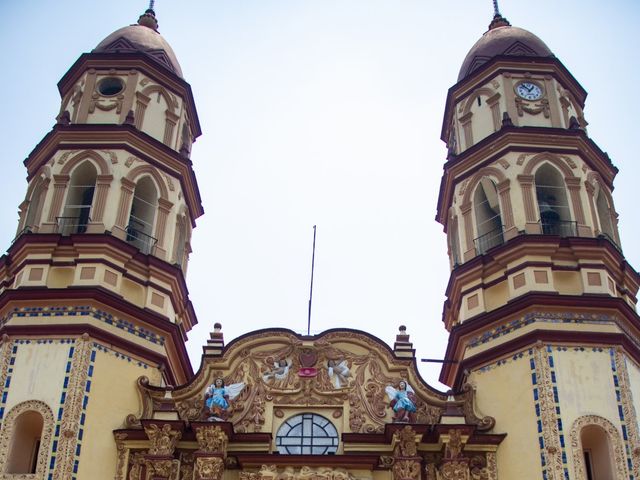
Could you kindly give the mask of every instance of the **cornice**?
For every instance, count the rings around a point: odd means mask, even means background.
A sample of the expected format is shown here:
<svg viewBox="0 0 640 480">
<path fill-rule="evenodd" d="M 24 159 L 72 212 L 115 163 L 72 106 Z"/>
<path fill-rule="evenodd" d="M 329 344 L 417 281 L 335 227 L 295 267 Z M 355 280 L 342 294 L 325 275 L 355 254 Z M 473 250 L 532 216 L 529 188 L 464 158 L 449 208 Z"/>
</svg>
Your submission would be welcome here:
<svg viewBox="0 0 640 480">
<path fill-rule="evenodd" d="M 113 255 L 114 259 L 123 263 L 124 267 L 113 264 L 103 257 L 92 257 L 74 258 L 66 260 L 66 264 L 70 266 L 90 262 L 108 265 L 139 283 L 145 285 L 149 285 L 165 292 L 165 289 L 146 280 L 140 280 L 150 276 L 150 272 L 154 272 L 163 281 L 172 285 L 169 297 L 177 313 L 185 312 L 188 330 L 197 324 L 198 320 L 189 297 L 189 293 L 184 275 L 180 268 L 154 256 L 141 253 L 136 247 L 118 238 L 108 234 L 76 234 L 68 236 L 57 234 L 23 233 L 9 248 L 6 254 L 0 257 L 0 270 L 7 269 L 14 271 L 26 262 L 31 264 L 32 260 L 27 258 L 32 251 L 37 251 L 38 257 L 35 261 L 42 263 L 58 264 L 51 258 L 42 258 L 42 255 L 54 255 L 55 251 L 61 248 L 67 249 L 69 254 L 73 253 L 72 249 L 95 246 L 99 246 Z M 138 277 L 131 273 L 137 273 Z"/>
<path fill-rule="evenodd" d="M 172 373 L 177 381 L 190 380 L 193 376 L 193 370 L 187 352 L 185 343 L 186 339 L 186 334 L 181 326 L 170 321 L 165 317 L 147 309 L 138 307 L 111 292 L 99 287 L 71 287 L 58 289 L 33 287 L 14 290 L 6 290 L 0 294 L 0 310 L 6 309 L 13 304 L 32 304 L 36 302 L 44 303 L 52 301 L 77 302 L 93 301 L 122 313 L 130 318 L 148 325 L 164 333 L 170 341 L 169 343 L 173 348 L 180 372 L 180 376 Z"/>
<path fill-rule="evenodd" d="M 196 219 L 204 213 L 197 181 L 191 160 L 184 157 L 174 150 L 132 125 L 102 124 L 74 124 L 66 125 L 56 124 L 36 146 L 24 161 L 28 173 L 27 180 L 31 180 L 41 167 L 48 162 L 57 150 L 82 149 L 122 149 L 136 156 L 166 173 L 174 177 L 180 182 L 190 213 L 193 227 Z"/>
<path fill-rule="evenodd" d="M 640 317 L 630 305 L 620 298 L 601 295 L 562 295 L 552 292 L 547 293 L 533 292 L 520 296 L 509 303 L 495 310 L 478 315 L 452 328 L 444 358 L 449 361 L 443 364 L 439 379 L 443 383 L 451 386 L 458 385 L 465 367 L 461 364 L 471 361 L 467 358 L 459 364 L 452 361 L 460 361 L 460 356 L 466 340 L 469 336 L 478 334 L 483 330 L 495 324 L 506 323 L 510 319 L 528 312 L 541 311 L 540 312 L 561 310 L 571 312 L 616 311 L 636 332 L 640 333 Z M 485 363 L 491 358 L 498 358 L 514 351 L 514 344 L 519 348 L 534 343 L 539 340 L 548 341 L 569 341 L 563 336 L 568 334 L 555 331 L 549 331 L 559 336 L 548 339 L 539 334 L 548 330 L 537 329 L 521 337 L 525 340 L 515 339 L 481 353 Z M 600 339 L 604 338 L 602 333 L 580 332 L 567 332 L 578 336 L 587 334 Z M 640 350 L 638 350 L 638 358 L 640 361 Z"/>
</svg>

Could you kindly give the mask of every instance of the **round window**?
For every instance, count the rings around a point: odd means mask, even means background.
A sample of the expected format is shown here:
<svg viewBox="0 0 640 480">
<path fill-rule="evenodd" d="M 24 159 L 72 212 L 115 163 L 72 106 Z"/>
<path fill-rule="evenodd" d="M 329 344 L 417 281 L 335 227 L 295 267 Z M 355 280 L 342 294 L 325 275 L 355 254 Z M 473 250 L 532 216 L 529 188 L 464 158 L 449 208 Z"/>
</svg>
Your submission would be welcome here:
<svg viewBox="0 0 640 480">
<path fill-rule="evenodd" d="M 279 429 L 276 436 L 276 446 L 280 454 L 304 454 L 319 455 L 336 453 L 338 445 L 338 433 L 335 427 L 329 420 L 322 416 L 310 413 L 306 413 L 294 416 L 285 421 Z"/>
<path fill-rule="evenodd" d="M 124 84 L 123 80 L 117 77 L 108 77 L 101 80 L 98 84 L 97 88 L 100 94 L 106 96 L 111 96 L 119 94 L 124 88 Z"/>
</svg>

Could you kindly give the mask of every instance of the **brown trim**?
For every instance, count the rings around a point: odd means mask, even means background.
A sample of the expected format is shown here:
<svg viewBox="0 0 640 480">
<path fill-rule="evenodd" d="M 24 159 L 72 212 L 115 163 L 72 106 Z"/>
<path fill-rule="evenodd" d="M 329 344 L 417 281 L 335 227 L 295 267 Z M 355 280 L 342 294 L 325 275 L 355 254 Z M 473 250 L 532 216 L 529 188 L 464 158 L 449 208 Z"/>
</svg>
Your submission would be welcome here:
<svg viewBox="0 0 640 480">
<path fill-rule="evenodd" d="M 585 295 L 560 295 L 553 293 L 532 292 L 523 295 L 503 306 L 490 312 L 482 313 L 452 328 L 450 334 L 444 360 L 458 360 L 457 352 L 463 338 L 487 327 L 494 323 L 498 323 L 506 319 L 533 307 L 537 307 L 542 310 L 557 307 L 567 308 L 571 310 L 581 309 L 616 310 L 633 326 L 640 331 L 640 317 L 625 301 L 618 297 Z M 452 372 L 456 372 L 454 384 L 464 369 L 459 364 L 451 363 L 444 363 L 439 376 L 439 381 L 445 384 L 451 378 Z M 538 332 L 531 332 L 534 336 Z"/>
<path fill-rule="evenodd" d="M 105 331 L 95 326 L 88 324 L 66 324 L 60 325 L 38 324 L 36 325 L 4 325 L 0 327 L 0 336 L 5 334 L 11 337 L 20 337 L 49 336 L 78 337 L 86 333 L 93 339 L 97 341 L 102 342 L 108 346 L 114 346 L 125 352 L 155 364 L 166 373 L 168 380 L 174 383 L 176 379 L 173 372 L 168 365 L 167 357 L 159 354 L 138 344 L 126 340 L 121 337 Z"/>
<path fill-rule="evenodd" d="M 460 362 L 454 382 L 454 389 L 462 387 L 462 381 L 465 369 L 470 371 L 499 358 L 524 349 L 539 342 L 546 344 L 577 344 L 582 345 L 621 346 L 629 353 L 636 363 L 640 363 L 640 346 L 634 342 L 626 335 L 621 333 L 586 332 L 548 330 L 537 330 L 527 334 L 471 357 Z"/>
<path fill-rule="evenodd" d="M 16 302 L 51 301 L 52 300 L 63 301 L 92 300 L 103 304 L 138 320 L 146 323 L 167 334 L 174 349 L 184 378 L 190 380 L 193 376 L 193 370 L 185 347 L 186 335 L 181 325 L 174 324 L 164 317 L 150 310 L 138 307 L 107 290 L 97 287 L 74 287 L 59 289 L 36 287 L 31 289 L 6 290 L 0 294 L 0 310 L 6 307 L 9 303 Z"/>
<path fill-rule="evenodd" d="M 91 234 L 76 234 L 65 236 L 58 234 L 29 233 L 25 232 L 14 241 L 5 254 L 0 257 L 0 268 L 4 265 L 15 267 L 12 261 L 12 257 L 29 244 L 50 244 L 52 248 L 60 246 L 72 246 L 76 244 L 109 245 L 128 255 L 134 260 L 146 267 L 154 267 L 168 276 L 174 278 L 182 296 L 186 299 L 189 295 L 184 274 L 181 268 L 151 255 L 143 254 L 134 246 L 125 241 L 107 233 Z M 97 259 L 83 259 L 75 259 L 74 263 L 84 263 L 88 262 L 103 263 L 123 273 L 127 271 L 105 260 Z M 197 319 L 194 315 L 192 325 L 197 324 Z"/>
<path fill-rule="evenodd" d="M 35 147 L 23 162 L 28 171 L 27 180 L 30 181 L 43 165 L 47 163 L 57 150 L 114 149 L 122 149 L 176 178 L 180 183 L 187 202 L 193 228 L 196 219 L 204 213 L 200 192 L 191 160 L 182 156 L 176 151 L 142 131 L 138 130 L 135 126 L 124 124 L 72 124 L 68 125 L 56 124 Z M 128 139 L 146 144 L 175 163 L 176 168 L 172 169 L 166 164 L 145 153 L 138 147 L 126 143 Z M 84 142 L 84 133 L 91 133 Z"/>
<path fill-rule="evenodd" d="M 505 252 L 528 243 L 540 245 L 549 244 L 559 248 L 588 247 L 602 249 L 620 264 L 620 272 L 612 272 L 605 263 L 600 264 L 590 263 L 580 264 L 575 267 L 571 266 L 552 266 L 552 270 L 579 270 L 585 268 L 592 268 L 605 269 L 618 282 L 617 273 L 623 272 L 629 274 L 635 283 L 640 283 L 640 274 L 631 267 L 617 248 L 612 242 L 604 237 L 561 237 L 553 235 L 535 234 L 522 234 L 508 240 L 502 244 L 491 249 L 491 255 L 478 255 L 472 259 L 458 266 L 451 271 L 450 277 L 445 292 L 446 299 L 451 297 L 452 290 L 458 279 L 470 274 L 475 270 L 485 270 L 487 265 L 491 265 L 495 262 L 494 258 Z M 550 266 L 550 264 L 539 262 L 527 262 L 521 265 L 532 266 Z M 505 275 L 523 268 L 519 265 L 507 271 Z M 635 296 L 627 292 L 635 302 Z M 504 276 L 496 281 L 504 281 Z M 495 281 L 491 281 L 488 285 L 493 285 Z"/>
<path fill-rule="evenodd" d="M 436 221 L 444 225 L 447 220 L 445 201 L 448 206 L 451 202 L 454 191 L 454 185 L 473 175 L 482 168 L 495 162 L 509 152 L 573 154 L 577 155 L 593 170 L 599 172 L 605 185 L 613 191 L 613 181 L 618 171 L 606 153 L 602 151 L 594 141 L 581 129 L 573 130 L 559 128 L 526 126 L 520 127 L 512 126 L 504 127 L 484 138 L 463 152 L 459 155 L 449 156 L 443 167 L 444 172 L 441 181 L 437 205 Z M 518 136 L 525 136 L 530 141 L 537 140 L 529 146 L 524 146 L 518 140 Z M 465 162 L 470 162 L 474 161 L 473 165 L 456 175 L 455 168 L 462 169 Z M 480 160 L 472 158 L 475 156 L 484 156 Z M 594 160 L 600 160 L 600 165 L 595 165 Z M 602 171 L 605 167 L 609 171 Z"/>
<path fill-rule="evenodd" d="M 113 69 L 136 70 L 141 72 L 157 81 L 177 94 L 184 97 L 195 141 L 202 133 L 192 90 L 190 84 L 172 70 L 142 53 L 104 53 L 83 53 L 63 76 L 57 85 L 60 93 L 63 98 L 84 72 L 91 68 L 98 70 L 109 70 Z"/>
</svg>

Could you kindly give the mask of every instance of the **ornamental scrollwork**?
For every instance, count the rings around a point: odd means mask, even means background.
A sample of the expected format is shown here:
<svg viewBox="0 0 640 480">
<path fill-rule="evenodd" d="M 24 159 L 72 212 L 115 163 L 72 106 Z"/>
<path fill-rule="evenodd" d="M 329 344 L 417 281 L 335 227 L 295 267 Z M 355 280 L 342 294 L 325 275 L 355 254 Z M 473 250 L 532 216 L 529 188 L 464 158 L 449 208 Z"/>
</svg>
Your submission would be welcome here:
<svg viewBox="0 0 640 480">
<path fill-rule="evenodd" d="M 213 426 L 195 427 L 196 433 L 196 439 L 199 447 L 198 451 L 206 453 L 218 453 L 224 455 L 226 453 L 228 442 L 228 438 L 225 432 L 218 426 Z"/>
<path fill-rule="evenodd" d="M 150 441 L 151 446 L 148 451 L 149 455 L 162 456 L 172 456 L 177 443 L 182 436 L 182 432 L 172 429 L 170 424 L 165 424 L 160 427 L 158 424 L 149 424 L 144 427 L 145 432 Z"/>
</svg>

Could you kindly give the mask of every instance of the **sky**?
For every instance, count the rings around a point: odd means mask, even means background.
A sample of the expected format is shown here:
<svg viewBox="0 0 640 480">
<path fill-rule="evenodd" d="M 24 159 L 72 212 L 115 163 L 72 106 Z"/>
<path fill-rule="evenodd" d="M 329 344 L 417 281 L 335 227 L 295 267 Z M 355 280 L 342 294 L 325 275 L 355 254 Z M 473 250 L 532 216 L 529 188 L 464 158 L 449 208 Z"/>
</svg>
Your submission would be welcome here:
<svg viewBox="0 0 640 480">
<path fill-rule="evenodd" d="M 194 369 L 198 369 L 203 346 L 215 322 L 221 322 L 226 342 L 257 328 L 282 327 L 306 334 L 313 231 L 317 224 L 315 268 L 311 333 L 342 327 L 366 330 L 392 346 L 399 326 L 405 324 L 420 358 L 442 358 L 448 338 L 440 317 L 449 273 L 445 234 L 434 218 L 440 178 L 447 151 L 439 138 L 447 89 L 454 84 L 465 54 L 486 30 L 494 12 L 491 0 L 431 1 L 427 0 L 227 0 L 175 1 L 159 0 L 154 4 L 162 35 L 171 44 L 192 87 L 203 132 L 191 154 L 205 210 L 194 231 L 187 281 L 199 323 L 189 334 L 188 348 Z M 640 160 L 636 149 L 640 29 L 640 5 L 636 1 L 554 0 L 501 0 L 500 9 L 510 23 L 539 35 L 588 92 L 585 111 L 589 135 L 620 169 L 614 193 L 624 254 L 631 265 L 640 269 L 640 219 L 636 210 Z M 15 2 L 0 0 L 0 39 L 5 87 L 0 127 L 4 200 L 0 204 L 0 245 L 8 247 L 17 230 L 17 210 L 27 190 L 23 160 L 53 125 L 61 103 L 56 84 L 81 53 L 88 52 L 112 31 L 135 22 L 148 4 L 135 0 L 112 0 L 106 3 L 74 0 Z M 421 363 L 420 372 L 431 385 L 445 390 L 437 381 L 440 366 Z"/>
</svg>

